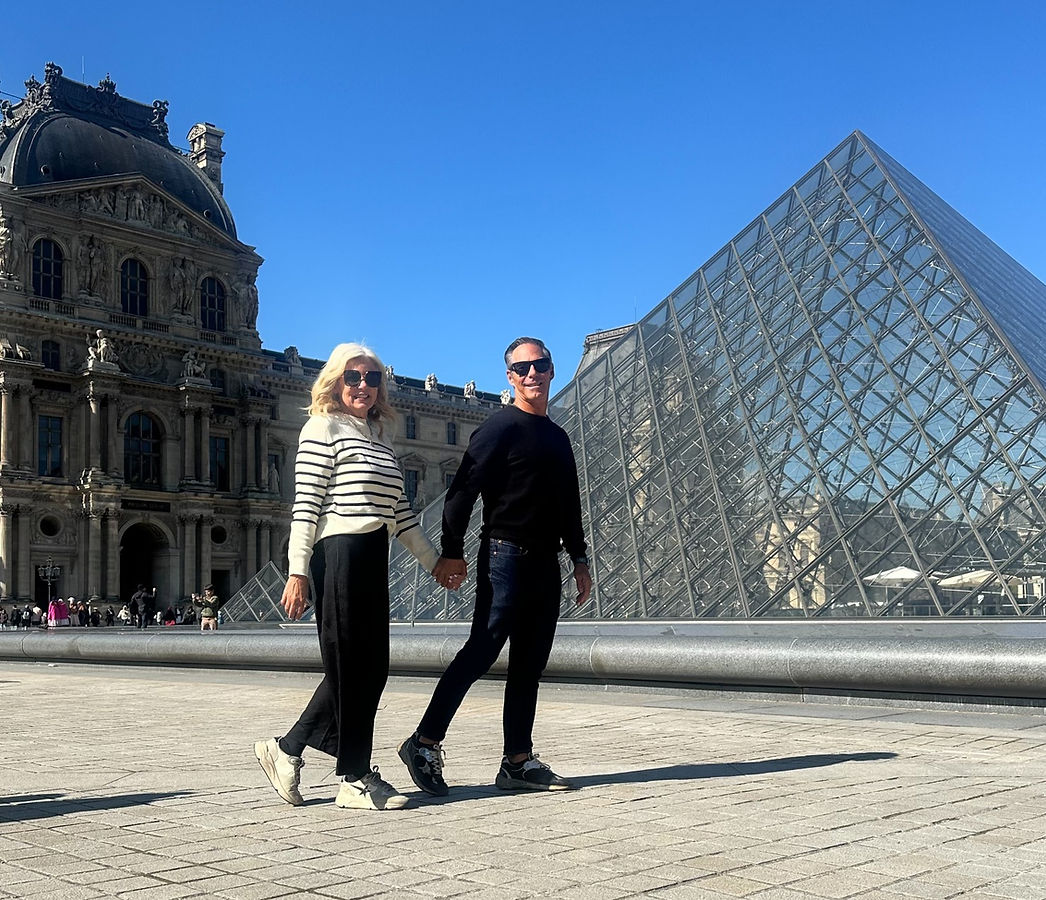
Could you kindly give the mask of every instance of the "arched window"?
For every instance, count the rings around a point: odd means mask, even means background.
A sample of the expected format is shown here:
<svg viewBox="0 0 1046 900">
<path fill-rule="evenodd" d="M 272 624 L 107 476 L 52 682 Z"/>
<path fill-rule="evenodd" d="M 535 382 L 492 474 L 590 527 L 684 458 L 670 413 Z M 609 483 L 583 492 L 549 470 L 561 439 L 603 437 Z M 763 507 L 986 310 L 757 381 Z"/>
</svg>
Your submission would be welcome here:
<svg viewBox="0 0 1046 900">
<path fill-rule="evenodd" d="M 145 412 L 132 413 L 127 422 L 124 445 L 124 466 L 125 480 L 128 484 L 141 485 L 159 485 L 161 481 L 161 429 L 158 422 Z"/>
<path fill-rule="evenodd" d="M 122 262 L 120 275 L 121 287 L 121 307 L 123 312 L 129 315 L 144 317 L 148 316 L 148 305 L 149 281 L 147 271 L 143 263 L 136 259 L 130 258 Z"/>
<path fill-rule="evenodd" d="M 60 371 L 60 346 L 57 341 L 44 339 L 41 345 L 41 361 L 45 368 L 56 371 Z"/>
<path fill-rule="evenodd" d="M 61 249 L 54 241 L 47 239 L 40 239 L 33 245 L 32 264 L 32 285 L 33 293 L 39 297 L 60 300 L 63 294 L 63 255 Z"/>
<path fill-rule="evenodd" d="M 226 328 L 226 291 L 221 282 L 212 277 L 207 277 L 202 281 L 199 292 L 201 323 L 202 328 L 206 330 L 224 332 Z"/>
</svg>

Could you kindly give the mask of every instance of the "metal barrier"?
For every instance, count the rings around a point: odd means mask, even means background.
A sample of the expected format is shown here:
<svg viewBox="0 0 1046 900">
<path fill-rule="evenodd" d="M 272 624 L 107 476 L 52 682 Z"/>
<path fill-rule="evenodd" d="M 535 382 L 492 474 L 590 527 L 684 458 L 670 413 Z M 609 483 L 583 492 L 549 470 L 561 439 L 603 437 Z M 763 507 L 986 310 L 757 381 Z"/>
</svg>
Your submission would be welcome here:
<svg viewBox="0 0 1046 900">
<path fill-rule="evenodd" d="M 741 686 L 748 688 L 932 695 L 945 698 L 990 697 L 1046 699 L 1046 639 L 991 636 L 927 637 L 738 636 L 646 635 L 635 636 L 560 634 L 555 643 L 545 678 L 598 683 L 667 684 L 697 687 Z M 62 629 L 50 632 L 0 632 L 0 659 L 33 661 L 318 671 L 321 667 L 315 631 L 303 628 L 298 630 L 191 632 Z M 463 643 L 464 634 L 420 632 L 393 633 L 391 640 L 391 670 L 398 674 L 439 675 Z M 507 653 L 492 668 L 494 674 L 504 673 Z"/>
</svg>

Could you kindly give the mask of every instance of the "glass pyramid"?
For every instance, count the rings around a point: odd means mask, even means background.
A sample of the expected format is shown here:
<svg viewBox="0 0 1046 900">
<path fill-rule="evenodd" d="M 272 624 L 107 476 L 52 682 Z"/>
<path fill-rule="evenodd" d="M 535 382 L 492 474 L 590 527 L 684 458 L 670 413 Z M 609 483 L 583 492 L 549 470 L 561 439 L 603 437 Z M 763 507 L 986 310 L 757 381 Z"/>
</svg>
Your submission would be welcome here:
<svg viewBox="0 0 1046 900">
<path fill-rule="evenodd" d="M 595 582 L 594 599 L 578 612 L 564 567 L 563 616 L 602 619 L 728 617 L 1043 615 L 1046 542 L 1046 287 L 863 135 L 854 133 L 645 317 L 585 354 L 574 380 L 553 400 L 550 415 L 569 432 L 577 454 Z M 441 590 L 397 544 L 392 561 L 394 618 L 408 620 L 469 618 L 473 599 Z M 437 499 L 422 518 L 437 547 L 442 502 Z M 479 519 L 477 504 L 466 555 L 474 568 Z"/>
</svg>

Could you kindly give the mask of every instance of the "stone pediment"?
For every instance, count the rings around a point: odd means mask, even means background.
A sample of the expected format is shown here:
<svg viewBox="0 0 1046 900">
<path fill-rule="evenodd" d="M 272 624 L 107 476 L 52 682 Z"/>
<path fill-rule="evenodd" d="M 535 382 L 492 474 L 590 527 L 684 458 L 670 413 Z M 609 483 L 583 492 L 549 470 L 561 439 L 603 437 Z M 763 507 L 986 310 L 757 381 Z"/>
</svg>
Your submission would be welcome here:
<svg viewBox="0 0 1046 900">
<path fill-rule="evenodd" d="M 202 243 L 238 251 L 254 249 L 233 238 L 198 213 L 188 208 L 163 188 L 138 174 L 116 178 L 95 179 L 20 188 L 19 194 L 32 202 L 43 204 L 60 212 L 90 220 L 102 220 L 139 231 L 145 230 L 191 243 Z"/>
</svg>

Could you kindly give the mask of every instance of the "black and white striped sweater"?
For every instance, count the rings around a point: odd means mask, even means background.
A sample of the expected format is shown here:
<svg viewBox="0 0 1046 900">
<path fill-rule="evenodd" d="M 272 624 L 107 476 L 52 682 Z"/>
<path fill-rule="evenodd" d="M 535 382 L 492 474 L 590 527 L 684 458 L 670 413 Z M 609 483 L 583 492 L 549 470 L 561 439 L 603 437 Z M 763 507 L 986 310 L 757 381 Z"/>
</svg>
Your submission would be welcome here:
<svg viewBox="0 0 1046 900">
<path fill-rule="evenodd" d="M 403 491 L 403 477 L 392 448 L 377 437 L 367 421 L 347 414 L 336 414 L 310 416 L 300 432 L 295 468 L 295 490 L 289 546 L 289 574 L 307 575 L 315 542 L 332 535 L 368 533 L 386 524 L 390 535 L 398 538 L 430 573 L 435 566 L 438 554 L 423 533 Z"/>
</svg>

